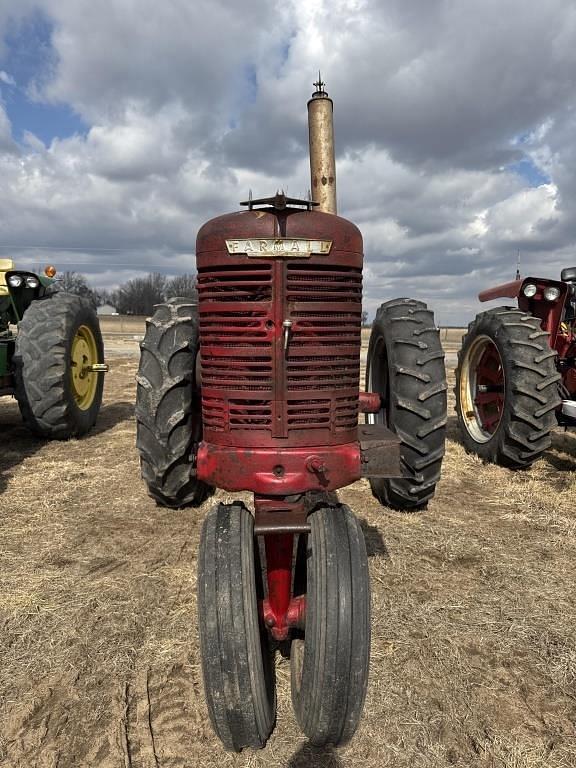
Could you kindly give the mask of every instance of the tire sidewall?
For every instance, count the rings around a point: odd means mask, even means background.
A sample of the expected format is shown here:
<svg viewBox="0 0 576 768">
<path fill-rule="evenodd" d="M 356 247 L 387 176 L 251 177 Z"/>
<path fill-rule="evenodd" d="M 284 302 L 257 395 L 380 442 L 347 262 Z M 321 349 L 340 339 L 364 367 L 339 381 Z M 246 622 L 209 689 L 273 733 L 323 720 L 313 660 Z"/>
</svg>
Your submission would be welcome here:
<svg viewBox="0 0 576 768">
<path fill-rule="evenodd" d="M 142 476 L 147 485 L 149 494 L 162 506 L 174 508 L 197 506 L 214 490 L 191 472 L 179 472 L 184 464 L 191 470 L 191 459 L 203 437 L 198 311 L 196 302 L 180 296 L 155 306 L 155 313 L 147 322 L 146 332 L 141 343 L 141 353 L 137 376 L 136 407 L 136 446 L 140 456 Z M 182 420 L 175 424 L 171 422 L 171 414 L 178 412 L 183 413 Z M 166 407 L 166 399 L 173 396 L 177 399 Z M 171 442 L 175 432 L 178 440 Z"/>
<path fill-rule="evenodd" d="M 514 369 L 514 357 L 509 338 L 505 327 L 499 319 L 497 312 L 511 310 L 516 308 L 503 307 L 499 310 L 494 310 L 478 316 L 475 322 L 473 333 L 467 333 L 460 354 L 460 362 L 456 378 L 456 409 L 464 446 L 484 460 L 494 462 L 501 452 L 510 425 L 512 412 L 514 404 L 514 393 L 511 385 Z M 460 385 L 461 375 L 461 367 L 473 343 L 480 336 L 486 336 L 493 342 L 500 356 L 504 380 L 504 403 L 500 421 L 494 433 L 486 442 L 480 443 L 476 441 L 470 433 L 462 416 L 462 406 Z"/>
<path fill-rule="evenodd" d="M 104 361 L 104 350 L 102 337 L 96 313 L 87 300 L 79 296 L 57 291 L 32 302 L 24 313 L 16 340 L 14 357 L 19 361 L 16 373 L 17 398 L 25 407 L 32 422 L 30 426 L 36 431 L 37 416 L 26 391 L 33 378 L 32 368 L 40 366 L 43 371 L 50 370 L 51 381 L 55 382 L 62 394 L 61 402 L 51 404 L 64 406 L 63 414 L 56 424 L 51 425 L 56 437 L 79 436 L 86 433 L 94 425 L 101 405 L 104 381 L 102 375 L 98 374 L 94 396 L 91 406 L 84 410 L 78 407 L 72 386 L 71 361 L 72 345 L 78 329 L 84 325 L 90 329 L 94 337 L 99 363 Z M 29 337 L 25 325 L 33 326 L 34 322 L 42 322 L 42 331 L 53 331 L 59 340 L 58 344 L 42 349 L 38 360 L 37 352 L 32 347 L 28 348 Z M 54 362 L 61 353 L 63 364 L 57 369 Z M 45 317 L 40 316 L 48 306 L 49 311 Z M 27 363 L 29 358 L 34 360 L 34 366 Z M 46 431 L 38 426 L 38 430 L 42 435 Z"/>
</svg>

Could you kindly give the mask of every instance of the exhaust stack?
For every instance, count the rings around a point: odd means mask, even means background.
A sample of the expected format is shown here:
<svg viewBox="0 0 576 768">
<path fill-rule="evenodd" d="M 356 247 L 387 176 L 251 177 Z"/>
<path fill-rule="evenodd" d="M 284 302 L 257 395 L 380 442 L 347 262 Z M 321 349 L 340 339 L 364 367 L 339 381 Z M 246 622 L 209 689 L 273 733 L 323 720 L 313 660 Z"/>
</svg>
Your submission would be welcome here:
<svg viewBox="0 0 576 768">
<path fill-rule="evenodd" d="M 312 199 L 319 203 L 317 210 L 337 214 L 335 159 L 333 121 L 333 103 L 324 89 L 326 84 L 321 81 L 320 72 L 318 82 L 314 83 L 316 89 L 308 103 L 309 144 L 310 152 L 311 187 Z"/>
</svg>

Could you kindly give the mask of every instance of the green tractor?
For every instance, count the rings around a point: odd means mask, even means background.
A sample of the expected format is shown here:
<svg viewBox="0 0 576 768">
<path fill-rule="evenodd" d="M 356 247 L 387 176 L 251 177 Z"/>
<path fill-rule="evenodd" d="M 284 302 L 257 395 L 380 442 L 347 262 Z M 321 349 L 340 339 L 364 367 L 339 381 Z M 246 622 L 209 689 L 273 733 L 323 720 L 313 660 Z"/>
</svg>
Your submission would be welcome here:
<svg viewBox="0 0 576 768">
<path fill-rule="evenodd" d="M 16 398 L 25 424 L 37 436 L 53 439 L 66 439 L 84 434 L 94 425 L 101 405 L 103 385 L 103 373 L 107 370 L 98 318 L 89 301 L 83 297 L 56 290 L 55 267 L 47 267 L 44 274 L 38 275 L 28 271 L 15 269 L 13 260 L 0 258 L 0 395 L 11 395 Z"/>
</svg>

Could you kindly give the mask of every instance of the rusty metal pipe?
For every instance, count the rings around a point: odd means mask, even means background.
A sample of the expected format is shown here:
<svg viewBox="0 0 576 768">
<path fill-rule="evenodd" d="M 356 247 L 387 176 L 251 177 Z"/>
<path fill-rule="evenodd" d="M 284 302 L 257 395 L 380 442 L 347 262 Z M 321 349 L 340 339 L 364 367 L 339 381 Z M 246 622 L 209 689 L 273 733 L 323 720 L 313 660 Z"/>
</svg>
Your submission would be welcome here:
<svg viewBox="0 0 576 768">
<path fill-rule="evenodd" d="M 308 116 L 311 178 L 311 191 L 313 200 L 319 203 L 318 210 L 334 214 L 337 214 L 335 160 L 333 118 L 333 103 L 324 89 L 324 84 L 319 77 L 318 82 L 314 84 L 316 89 L 308 103 Z"/>
</svg>

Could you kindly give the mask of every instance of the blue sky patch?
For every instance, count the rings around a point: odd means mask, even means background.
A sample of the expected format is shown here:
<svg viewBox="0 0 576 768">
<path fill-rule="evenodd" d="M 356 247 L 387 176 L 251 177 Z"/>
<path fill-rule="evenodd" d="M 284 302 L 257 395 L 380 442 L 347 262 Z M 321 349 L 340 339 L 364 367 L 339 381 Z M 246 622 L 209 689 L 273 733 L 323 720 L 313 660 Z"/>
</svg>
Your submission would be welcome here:
<svg viewBox="0 0 576 768">
<path fill-rule="evenodd" d="M 56 63 L 56 57 L 51 41 L 53 26 L 47 17 L 38 11 L 18 23 L 13 22 L 9 24 L 5 36 L 5 52 L 0 58 L 0 70 L 4 70 L 15 81 L 15 85 L 0 82 L 0 91 L 3 105 L 12 124 L 13 136 L 17 142 L 21 142 L 26 131 L 33 133 L 48 146 L 54 138 L 65 138 L 75 134 L 85 134 L 89 128 L 80 117 L 66 104 L 51 104 L 34 101 L 28 96 L 30 86 L 35 85 L 38 90 L 50 77 Z"/>
<path fill-rule="evenodd" d="M 1 89 L 3 105 L 12 124 L 12 131 L 15 141 L 21 143 L 26 131 L 33 133 L 48 147 L 54 138 L 64 138 L 77 134 L 85 135 L 89 127 L 66 105 L 52 105 L 32 101 L 18 88 L 2 85 Z"/>
<path fill-rule="evenodd" d="M 550 178 L 534 163 L 530 157 L 524 156 L 522 159 L 508 166 L 508 169 L 520 175 L 532 187 L 536 187 L 550 182 Z"/>
</svg>

